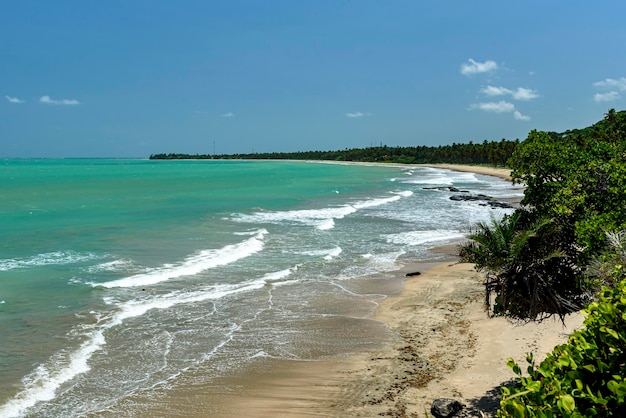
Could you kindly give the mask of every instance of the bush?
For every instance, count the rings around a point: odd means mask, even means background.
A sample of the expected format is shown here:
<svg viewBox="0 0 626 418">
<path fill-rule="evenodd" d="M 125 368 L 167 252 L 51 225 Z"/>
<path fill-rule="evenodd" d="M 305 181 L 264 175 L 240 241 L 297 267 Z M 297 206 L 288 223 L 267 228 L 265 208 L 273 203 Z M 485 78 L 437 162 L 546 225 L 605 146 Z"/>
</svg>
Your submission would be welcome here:
<svg viewBox="0 0 626 418">
<path fill-rule="evenodd" d="M 622 280 L 612 289 L 604 287 L 597 302 L 593 302 L 583 311 L 586 316 L 583 328 L 574 332 L 569 338 L 568 343 L 558 346 L 536 367 L 531 353 L 527 355 L 529 377 L 523 377 L 520 367 L 510 358 L 506 364 L 518 375 L 519 387 L 502 387 L 502 398 L 497 417 L 626 417 L 626 381 L 625 377 L 626 357 L 626 280 Z M 623 277 L 622 266 L 616 265 L 613 272 L 614 277 Z"/>
</svg>

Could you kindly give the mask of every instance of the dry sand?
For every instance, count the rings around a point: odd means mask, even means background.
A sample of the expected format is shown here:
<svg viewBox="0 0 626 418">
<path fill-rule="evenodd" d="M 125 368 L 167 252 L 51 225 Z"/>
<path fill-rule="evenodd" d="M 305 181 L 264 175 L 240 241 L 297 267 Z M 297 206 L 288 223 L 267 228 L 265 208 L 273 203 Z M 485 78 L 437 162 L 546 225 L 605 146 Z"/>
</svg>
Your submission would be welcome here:
<svg viewBox="0 0 626 418">
<path fill-rule="evenodd" d="M 532 352 L 539 361 L 555 346 L 566 341 L 572 330 L 582 325 L 582 314 L 566 318 L 566 326 L 557 319 L 540 323 L 514 324 L 502 318 L 490 318 L 485 311 L 483 279 L 470 265 L 450 262 L 433 265 L 409 265 L 397 273 L 404 276 L 408 272 L 419 271 L 423 274 L 407 278 L 402 293 L 382 301 L 373 319 L 385 323 L 392 334 L 389 343 L 376 352 L 314 362 L 279 362 L 242 385 L 242 392 L 225 397 L 219 416 L 273 417 L 429 417 L 432 400 L 443 397 L 460 399 L 477 416 L 488 416 L 498 405 L 499 385 L 515 377 L 506 364 L 507 358 L 512 357 L 525 369 L 525 353 Z M 508 170 L 482 167 L 450 165 L 433 165 L 437 167 L 510 178 Z M 446 247 L 442 252 L 450 254 L 450 247 Z"/>
<path fill-rule="evenodd" d="M 506 365 L 507 358 L 512 357 L 525 368 L 525 353 L 532 352 L 540 359 L 556 345 L 565 342 L 568 334 L 582 323 L 582 317 L 578 315 L 566 318 L 566 328 L 558 319 L 521 325 L 513 324 L 502 318 L 489 318 L 484 308 L 484 294 L 481 275 L 476 273 L 471 264 L 444 263 L 430 269 L 424 274 L 411 278 L 400 296 L 387 299 L 376 311 L 376 318 L 386 323 L 396 336 L 396 341 L 380 352 L 361 358 L 362 365 L 352 375 L 353 382 L 344 388 L 343 401 L 339 403 L 348 413 L 342 416 L 368 416 L 421 417 L 428 416 L 433 399 L 442 397 L 459 399 L 476 411 L 490 412 L 497 403 L 498 386 L 514 377 Z"/>
</svg>

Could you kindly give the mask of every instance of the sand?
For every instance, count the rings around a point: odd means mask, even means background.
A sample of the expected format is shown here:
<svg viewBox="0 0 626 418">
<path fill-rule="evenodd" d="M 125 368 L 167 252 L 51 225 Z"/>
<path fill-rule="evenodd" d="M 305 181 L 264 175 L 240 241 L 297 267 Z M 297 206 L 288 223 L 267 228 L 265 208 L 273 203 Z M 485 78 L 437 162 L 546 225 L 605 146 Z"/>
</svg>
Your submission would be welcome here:
<svg viewBox="0 0 626 418">
<path fill-rule="evenodd" d="M 557 318 L 540 323 L 514 324 L 502 318 L 490 318 L 485 310 L 482 276 L 474 271 L 473 265 L 451 261 L 434 265 L 418 264 L 405 266 L 398 274 L 422 270 L 422 274 L 408 278 L 401 293 L 383 301 L 376 310 L 374 319 L 385 323 L 393 335 L 388 344 L 374 352 L 312 362 L 293 362 L 277 361 L 256 375 L 247 373 L 245 381 L 238 381 L 239 391 L 225 396 L 216 416 L 277 417 L 429 417 L 432 400 L 442 397 L 459 399 L 476 416 L 490 416 L 498 404 L 499 386 L 515 377 L 506 364 L 507 358 L 512 357 L 525 369 L 525 356 L 531 351 L 539 360 L 555 346 L 565 342 L 571 331 L 582 325 L 582 314 L 566 317 L 565 326 Z"/>
<path fill-rule="evenodd" d="M 555 346 L 565 342 L 572 331 L 582 325 L 582 314 L 568 316 L 564 325 L 558 318 L 540 323 L 514 324 L 502 318 L 491 318 L 485 310 L 483 276 L 473 270 L 473 265 L 457 263 L 452 255 L 454 248 L 449 246 L 438 251 L 450 256 L 447 262 L 435 264 L 415 264 L 406 266 L 397 273 L 403 277 L 408 272 L 418 271 L 422 274 L 406 278 L 402 292 L 381 302 L 372 319 L 385 323 L 391 334 L 388 343 L 374 352 L 312 362 L 278 362 L 255 376 L 247 375 L 245 382 L 240 382 L 242 390 L 224 397 L 218 416 L 275 417 L 429 417 L 432 400 L 443 397 L 457 399 L 465 403 L 474 416 L 489 416 L 498 406 L 499 386 L 515 377 L 506 364 L 507 358 L 512 357 L 525 369 L 525 354 L 531 352 L 540 360 Z M 510 178 L 508 170 L 483 167 L 448 165 L 433 165 L 437 167 Z"/>
<path fill-rule="evenodd" d="M 396 336 L 396 340 L 382 351 L 361 358 L 362 365 L 352 375 L 353 382 L 345 386 L 341 406 L 349 413 L 342 416 L 430 416 L 429 411 L 433 400 L 442 397 L 459 399 L 476 411 L 491 412 L 497 403 L 498 386 L 514 377 L 506 365 L 507 358 L 512 357 L 525 368 L 525 353 L 532 352 L 540 359 L 556 345 L 565 342 L 569 333 L 583 322 L 581 314 L 566 318 L 566 327 L 557 319 L 540 323 L 514 324 L 502 318 L 490 318 L 485 311 L 482 275 L 475 273 L 472 264 L 445 263 L 429 269 L 425 274 L 411 278 L 400 296 L 390 298 L 380 305 L 376 312 L 376 318 L 386 323 Z"/>
</svg>

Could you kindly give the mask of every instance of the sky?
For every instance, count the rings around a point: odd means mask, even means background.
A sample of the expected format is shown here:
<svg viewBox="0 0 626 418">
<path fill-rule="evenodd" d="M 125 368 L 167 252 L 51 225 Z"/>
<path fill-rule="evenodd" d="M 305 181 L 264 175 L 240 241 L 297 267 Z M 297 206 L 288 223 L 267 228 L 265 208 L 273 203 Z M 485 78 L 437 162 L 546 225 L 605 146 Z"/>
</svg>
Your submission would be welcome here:
<svg viewBox="0 0 626 418">
<path fill-rule="evenodd" d="M 373 146 L 433 146 L 457 143 L 525 139 L 531 129 L 559 132 L 596 123 L 610 109 L 626 109 L 626 1 L 609 1 L 357 0 L 293 0 L 163 1 L 159 0 L 53 1 L 0 1 L 0 158 L 117 157 L 145 158 L 154 153 L 222 154 L 358 148 Z"/>
</svg>

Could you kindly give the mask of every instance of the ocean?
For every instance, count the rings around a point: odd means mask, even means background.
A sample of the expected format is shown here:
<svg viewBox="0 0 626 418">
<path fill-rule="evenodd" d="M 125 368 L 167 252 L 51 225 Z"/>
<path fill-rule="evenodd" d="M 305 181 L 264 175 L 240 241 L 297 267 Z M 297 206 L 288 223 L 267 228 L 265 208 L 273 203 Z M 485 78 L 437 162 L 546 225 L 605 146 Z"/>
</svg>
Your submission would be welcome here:
<svg viewBox="0 0 626 418">
<path fill-rule="evenodd" d="M 167 394 L 210 383 L 231 375 L 240 375 L 270 359 L 309 361 L 376 349 L 385 340 L 384 326 L 371 319 L 378 302 L 401 288 L 396 271 L 403 262 L 438 259 L 428 248 L 460 241 L 473 224 L 506 214 L 507 209 L 492 209 L 477 202 L 450 201 L 451 192 L 431 188 L 451 186 L 502 198 L 522 195 L 506 181 L 492 177 L 424 167 L 277 161 L 162 161 L 119 159 L 7 159 L 0 164 L 0 417 L 140 416 L 155 402 L 167 404 Z"/>
</svg>

